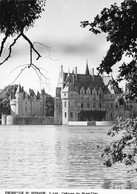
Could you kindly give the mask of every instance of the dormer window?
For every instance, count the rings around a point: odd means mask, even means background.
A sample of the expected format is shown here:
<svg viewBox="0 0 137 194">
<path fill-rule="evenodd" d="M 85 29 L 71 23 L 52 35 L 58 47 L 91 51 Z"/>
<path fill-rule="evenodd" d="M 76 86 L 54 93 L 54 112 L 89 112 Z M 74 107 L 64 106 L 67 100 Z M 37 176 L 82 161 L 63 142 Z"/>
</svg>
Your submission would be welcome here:
<svg viewBox="0 0 137 194">
<path fill-rule="evenodd" d="M 91 91 L 89 87 L 86 91 L 86 94 L 89 94 L 87 95 L 91 94 Z"/>
<path fill-rule="evenodd" d="M 85 93 L 83 86 L 80 90 L 80 94 L 82 95 L 86 94 Z"/>
</svg>

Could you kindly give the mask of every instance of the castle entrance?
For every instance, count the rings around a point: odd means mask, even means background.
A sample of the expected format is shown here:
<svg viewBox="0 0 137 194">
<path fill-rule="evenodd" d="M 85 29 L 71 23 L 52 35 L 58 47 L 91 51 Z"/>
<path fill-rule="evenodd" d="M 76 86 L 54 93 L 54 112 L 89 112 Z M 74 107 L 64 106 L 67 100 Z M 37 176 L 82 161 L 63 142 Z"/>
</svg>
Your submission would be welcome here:
<svg viewBox="0 0 137 194">
<path fill-rule="evenodd" d="M 98 110 L 100 111 L 96 110 L 83 110 L 79 113 L 78 118 L 78 120 L 81 121 L 99 121 L 106 120 L 106 111 L 104 111 Z"/>
</svg>

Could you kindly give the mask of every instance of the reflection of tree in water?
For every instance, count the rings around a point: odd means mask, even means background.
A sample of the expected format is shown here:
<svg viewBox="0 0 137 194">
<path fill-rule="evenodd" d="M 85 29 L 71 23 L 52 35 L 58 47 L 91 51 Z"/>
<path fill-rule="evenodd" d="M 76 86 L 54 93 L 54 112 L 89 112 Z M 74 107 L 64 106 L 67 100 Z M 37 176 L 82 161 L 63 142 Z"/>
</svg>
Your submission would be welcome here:
<svg viewBox="0 0 137 194">
<path fill-rule="evenodd" d="M 133 189 L 134 188 L 134 184 L 130 182 L 132 181 L 129 180 L 127 181 L 126 182 L 124 189 Z"/>
<path fill-rule="evenodd" d="M 102 187 L 103 189 L 137 189 L 137 188 L 135 188 L 134 182 L 133 184 L 130 180 L 127 180 L 127 181 L 123 183 L 124 182 L 117 182 L 116 180 L 116 182 L 110 179 L 105 179 L 103 184 Z"/>
<path fill-rule="evenodd" d="M 112 180 L 110 179 L 105 179 L 103 184 L 102 187 L 104 189 L 111 189 L 112 187 Z"/>
</svg>

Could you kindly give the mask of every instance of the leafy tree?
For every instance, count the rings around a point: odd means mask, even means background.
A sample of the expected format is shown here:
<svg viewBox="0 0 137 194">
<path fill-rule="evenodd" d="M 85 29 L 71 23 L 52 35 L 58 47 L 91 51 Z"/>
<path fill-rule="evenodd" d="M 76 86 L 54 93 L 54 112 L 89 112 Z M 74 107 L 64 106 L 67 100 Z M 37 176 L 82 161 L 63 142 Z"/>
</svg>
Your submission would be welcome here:
<svg viewBox="0 0 137 194">
<path fill-rule="evenodd" d="M 125 80 L 127 81 L 127 87 L 128 91 L 123 98 L 123 104 L 128 98 L 133 99 L 137 98 L 137 48 L 137 4 L 136 0 L 124 0 L 119 7 L 116 3 L 110 6 L 110 8 L 105 8 L 95 17 L 93 22 L 85 21 L 82 22 L 82 27 L 87 27 L 88 25 L 90 31 L 95 34 L 103 33 L 107 33 L 106 40 L 110 42 L 110 46 L 98 69 L 101 74 L 104 71 L 108 73 L 112 72 L 112 67 L 118 62 L 120 62 L 123 56 L 128 56 L 131 62 L 126 62 L 122 63 L 119 69 L 118 81 Z M 120 138 L 113 142 L 108 146 L 104 149 L 104 153 L 101 155 L 104 159 L 104 164 L 110 167 L 113 164 L 117 162 L 124 162 L 127 166 L 135 163 L 137 155 L 137 119 L 128 119 L 124 122 L 119 119 L 117 124 L 107 133 L 112 136 L 120 133 L 121 134 Z"/>
<path fill-rule="evenodd" d="M 128 119 L 123 123 L 120 122 L 111 129 L 109 130 L 108 135 L 112 136 L 112 137 L 116 135 L 117 134 L 121 133 L 120 138 L 116 138 L 118 139 L 110 143 L 110 145 L 105 147 L 104 152 L 102 155 L 102 156 L 104 159 L 104 164 L 109 167 L 111 167 L 114 163 L 119 162 L 121 162 L 125 164 L 126 166 L 135 164 L 135 166 L 134 167 L 137 172 L 136 162 L 137 150 L 137 119 Z"/>
<path fill-rule="evenodd" d="M 52 96 L 48 95 L 46 98 L 46 116 L 54 116 L 54 98 Z"/>
<path fill-rule="evenodd" d="M 10 96 L 12 92 L 14 95 L 17 89 L 18 85 L 8 85 L 10 86 L 6 86 L 0 93 L 0 116 L 1 114 L 5 114 L 9 115 L 10 113 Z"/>
<path fill-rule="evenodd" d="M 4 34 L 4 37 L 2 43 L 1 41 L 0 56 L 1 56 L 3 52 L 4 47 L 7 40 L 10 36 L 14 37 L 15 35 L 16 37 L 13 41 L 13 42 L 9 47 L 9 54 L 4 61 L 0 63 L 1 64 L 2 64 L 7 60 L 8 60 L 11 54 L 12 50 L 12 48 L 15 44 L 18 39 L 22 36 L 29 44 L 32 49 L 33 50 L 37 53 L 38 57 L 37 60 L 40 56 L 40 55 L 34 47 L 32 43 L 29 39 L 25 34 L 24 32 L 34 25 L 35 20 L 39 18 L 41 13 L 44 9 L 43 7 L 45 4 L 45 0 L 1 0 L 0 3 L 0 32 Z"/>
<path fill-rule="evenodd" d="M 0 65 L 1 65 L 7 61 L 11 56 L 13 48 L 18 40 L 22 37 L 26 42 L 27 40 L 29 47 L 30 45 L 30 54 L 29 52 L 30 58 L 30 62 L 26 65 L 21 65 L 16 68 L 21 67 L 21 71 L 17 77 L 14 81 L 15 81 L 26 68 L 33 68 L 38 76 L 40 78 L 40 74 L 45 80 L 45 77 L 40 68 L 39 68 L 33 63 L 32 58 L 32 52 L 36 53 L 37 57 L 37 61 L 41 56 L 41 55 L 37 50 L 34 45 L 38 42 L 32 43 L 31 40 L 27 37 L 26 32 L 32 27 L 33 27 L 36 20 L 41 17 L 41 13 L 44 11 L 44 7 L 46 3 L 46 0 L 0 0 L 0 32 L 3 36 L 0 47 L 0 54 L 1 60 Z M 4 50 L 6 47 L 8 39 L 12 40 L 8 47 L 8 52 L 7 56 L 3 59 Z M 44 45 L 48 50 L 48 53 L 50 48 Z"/>
<path fill-rule="evenodd" d="M 45 106 L 46 108 L 45 112 L 46 110 L 46 116 L 54 116 L 54 98 L 52 96 L 45 92 L 45 91 L 44 87 L 42 90 L 41 88 L 41 95 L 46 97 L 46 101 Z"/>
<path fill-rule="evenodd" d="M 101 11 L 100 15 L 98 15 L 95 17 L 93 22 L 86 21 L 82 22 L 82 27 L 90 26 L 89 30 L 95 34 L 97 34 L 102 33 L 102 32 L 107 34 L 106 40 L 110 42 L 110 47 L 100 65 L 98 69 L 101 74 L 104 71 L 108 73 L 112 72 L 112 66 L 114 66 L 117 62 L 121 61 L 122 57 L 125 55 L 130 57 L 131 61 L 128 63 L 124 62 L 120 67 L 119 72 L 120 70 L 119 79 L 119 80 L 123 79 L 127 80 L 128 84 L 127 86 L 132 93 L 133 96 L 137 94 L 136 86 L 137 86 L 136 68 L 137 52 L 137 44 L 136 40 L 137 36 L 137 3 L 135 0 L 132 0 L 128 1 L 122 1 L 121 6 L 117 6 L 116 4 L 110 6 L 110 8 L 105 8 Z"/>
</svg>

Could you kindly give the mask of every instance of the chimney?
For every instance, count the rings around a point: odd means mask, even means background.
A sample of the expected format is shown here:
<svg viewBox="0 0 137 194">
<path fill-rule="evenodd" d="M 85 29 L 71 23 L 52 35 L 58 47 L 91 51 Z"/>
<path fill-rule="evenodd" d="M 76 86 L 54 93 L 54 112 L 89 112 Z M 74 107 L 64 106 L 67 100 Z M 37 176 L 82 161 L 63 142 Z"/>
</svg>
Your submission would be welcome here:
<svg viewBox="0 0 137 194">
<path fill-rule="evenodd" d="M 77 77 L 77 68 L 76 66 L 74 72 Z"/>
<path fill-rule="evenodd" d="M 61 65 L 60 70 L 62 74 L 63 72 L 63 65 Z"/>
<path fill-rule="evenodd" d="M 93 69 L 92 67 L 91 72 L 92 77 L 94 77 L 94 67 Z"/>
</svg>

